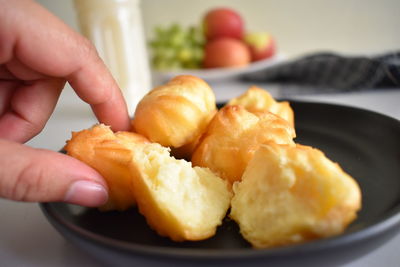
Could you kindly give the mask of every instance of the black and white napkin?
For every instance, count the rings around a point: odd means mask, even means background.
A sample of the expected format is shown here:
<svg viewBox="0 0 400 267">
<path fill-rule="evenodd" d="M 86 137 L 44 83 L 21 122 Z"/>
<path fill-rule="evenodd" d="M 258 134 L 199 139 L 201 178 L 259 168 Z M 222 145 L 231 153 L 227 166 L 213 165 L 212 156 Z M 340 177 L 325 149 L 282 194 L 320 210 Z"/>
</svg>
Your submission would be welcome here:
<svg viewBox="0 0 400 267">
<path fill-rule="evenodd" d="M 320 91 L 326 88 L 330 91 L 334 90 L 339 91 L 349 91 L 384 88 L 400 88 L 400 51 L 382 55 L 369 57 L 365 56 L 345 56 L 333 53 L 319 53 L 305 56 L 295 60 L 284 63 L 262 70 L 256 72 L 243 75 L 241 79 L 251 82 L 269 82 L 301 85 L 316 88 Z"/>
</svg>

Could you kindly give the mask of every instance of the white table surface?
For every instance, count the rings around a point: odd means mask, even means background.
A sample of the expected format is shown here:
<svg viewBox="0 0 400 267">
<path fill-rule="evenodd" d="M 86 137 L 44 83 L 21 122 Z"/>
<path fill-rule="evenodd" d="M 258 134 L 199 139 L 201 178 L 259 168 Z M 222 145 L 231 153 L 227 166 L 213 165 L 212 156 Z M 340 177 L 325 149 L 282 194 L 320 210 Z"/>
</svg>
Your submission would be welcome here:
<svg viewBox="0 0 400 267">
<path fill-rule="evenodd" d="M 21 203 L 0 199 L 0 266 L 90 266 L 101 266 L 98 262 L 66 241 L 47 221 L 36 203 Z M 66 86 L 55 112 L 49 121 L 43 132 L 29 142 L 30 146 L 55 150 L 59 150 L 70 137 L 71 130 L 79 130 L 90 127 L 96 121 L 89 108 L 76 97 L 70 87 Z M 309 95 L 294 96 L 293 98 L 314 101 L 319 101 L 356 106 L 382 113 L 400 120 L 400 89 L 396 90 L 384 90 L 354 93 L 348 93 Z M 387 243 L 364 257 L 345 265 L 347 267 L 385 266 L 390 267 L 400 266 L 400 233 Z M 234 82 L 227 82 L 216 84 L 212 84 L 218 101 L 225 101 L 240 94 L 246 90 L 249 84 Z M 279 97 L 283 88 L 275 85 L 259 84 L 259 86 L 269 90 L 274 96 Z"/>
</svg>

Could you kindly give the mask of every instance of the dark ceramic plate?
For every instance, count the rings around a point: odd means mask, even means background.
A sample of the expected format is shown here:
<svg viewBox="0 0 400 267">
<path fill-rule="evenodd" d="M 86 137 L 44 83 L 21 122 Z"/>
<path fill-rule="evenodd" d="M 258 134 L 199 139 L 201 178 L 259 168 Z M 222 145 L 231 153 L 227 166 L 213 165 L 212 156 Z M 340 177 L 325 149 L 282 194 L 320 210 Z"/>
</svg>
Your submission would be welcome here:
<svg viewBox="0 0 400 267">
<path fill-rule="evenodd" d="M 363 206 L 358 217 L 342 235 L 335 237 L 303 244 L 271 249 L 253 250 L 246 241 L 242 239 L 234 222 L 226 220 L 213 238 L 199 242 L 175 243 L 159 236 L 149 228 L 141 215 L 134 209 L 124 212 L 114 212 L 102 213 L 94 209 L 88 209 L 61 203 L 49 203 L 41 204 L 42 210 L 56 229 L 69 240 L 107 264 L 114 266 L 122 265 L 151 266 L 195 266 L 199 265 L 232 266 L 333 266 L 353 260 L 376 248 L 395 235 L 400 225 L 400 121 L 367 110 L 337 105 L 291 101 L 296 117 L 297 143 L 314 146 L 325 152 L 328 157 L 337 162 L 359 182 L 363 196 Z"/>
</svg>

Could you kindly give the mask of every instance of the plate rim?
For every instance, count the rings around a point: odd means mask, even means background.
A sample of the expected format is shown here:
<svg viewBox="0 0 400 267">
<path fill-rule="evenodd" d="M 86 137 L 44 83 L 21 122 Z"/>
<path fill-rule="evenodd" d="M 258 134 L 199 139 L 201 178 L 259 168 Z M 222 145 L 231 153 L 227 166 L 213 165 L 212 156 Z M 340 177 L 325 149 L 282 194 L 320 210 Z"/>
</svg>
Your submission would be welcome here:
<svg viewBox="0 0 400 267">
<path fill-rule="evenodd" d="M 39 203 L 41 210 L 50 221 L 56 228 L 61 227 L 65 230 L 74 235 L 78 235 L 87 241 L 95 243 L 102 246 L 137 254 L 167 257 L 181 258 L 185 258 L 189 257 L 195 259 L 213 260 L 220 259 L 239 259 L 259 257 L 277 257 L 289 254 L 315 253 L 321 251 L 334 247 L 341 247 L 342 244 L 350 244 L 369 239 L 395 227 L 400 227 L 400 204 L 395 207 L 382 218 L 374 220 L 364 228 L 356 230 L 336 236 L 288 246 L 264 249 L 244 248 L 230 248 L 221 250 L 213 248 L 183 248 L 141 244 L 115 239 L 92 232 L 68 221 L 62 219 L 53 206 L 58 204 L 65 205 L 69 205 L 66 203 L 53 202 L 55 203 Z M 56 221 L 58 224 L 54 225 Z"/>
</svg>

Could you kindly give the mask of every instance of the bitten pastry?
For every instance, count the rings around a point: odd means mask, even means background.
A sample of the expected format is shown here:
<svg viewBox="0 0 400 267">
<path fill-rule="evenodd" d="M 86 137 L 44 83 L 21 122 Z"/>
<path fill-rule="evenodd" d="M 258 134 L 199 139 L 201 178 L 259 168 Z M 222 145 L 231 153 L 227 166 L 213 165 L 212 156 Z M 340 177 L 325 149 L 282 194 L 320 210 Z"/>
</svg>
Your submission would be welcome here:
<svg viewBox="0 0 400 267">
<path fill-rule="evenodd" d="M 230 217 L 239 224 L 241 233 L 255 248 L 264 248 L 287 245 L 335 235 L 342 233 L 348 224 L 356 218 L 356 214 L 361 206 L 361 195 L 359 185 L 335 163 L 330 160 L 320 151 L 310 147 L 299 145 L 295 146 L 279 145 L 271 143 L 266 145 L 262 145 L 251 160 L 240 182 L 236 183 L 233 188 L 234 196 L 232 200 Z"/>
<path fill-rule="evenodd" d="M 232 194 L 227 182 L 214 174 L 209 169 L 198 167 L 192 168 L 191 163 L 184 160 L 178 160 L 170 156 L 169 149 L 156 143 L 151 143 L 144 137 L 134 133 L 126 132 L 118 132 L 114 134 L 109 127 L 102 125 L 96 125 L 90 129 L 75 133 L 65 147 L 68 154 L 86 163 L 91 166 L 104 176 L 109 187 L 109 201 L 101 210 L 109 210 L 115 209 L 124 210 L 136 203 L 140 211 L 145 217 L 151 227 L 161 235 L 169 237 L 176 241 L 205 239 L 215 234 L 217 226 L 221 224 L 229 207 Z"/>
<path fill-rule="evenodd" d="M 191 163 L 184 160 L 178 160 L 170 156 L 169 149 L 155 143 L 137 146 L 133 151 L 133 159 L 131 169 L 135 176 L 133 189 L 136 197 L 139 210 L 146 218 L 149 225 L 162 236 L 167 236 L 175 241 L 194 240 L 200 240 L 208 238 L 215 234 L 217 226 L 221 224 L 230 205 L 231 195 L 227 182 L 217 176 L 206 168 L 192 167 Z"/>
<path fill-rule="evenodd" d="M 290 105 L 287 101 L 278 102 L 272 97 L 270 93 L 263 89 L 255 86 L 252 86 L 242 95 L 238 97 L 234 98 L 229 101 L 227 105 L 241 105 L 245 107 L 249 112 L 255 113 L 267 111 L 271 112 L 281 117 L 289 122 L 292 127 L 294 127 L 294 113 Z"/>
<path fill-rule="evenodd" d="M 275 142 L 279 144 L 289 144 L 294 145 L 295 129 L 290 126 L 288 122 L 280 117 L 269 112 L 260 112 L 256 115 L 247 111 L 243 106 L 233 106 L 224 106 L 214 117 L 210 123 L 199 144 L 193 153 L 192 159 L 192 163 L 196 166 L 208 167 L 218 175 L 232 183 L 241 179 L 243 172 L 252 156 L 261 144 L 268 142 Z"/>
<path fill-rule="evenodd" d="M 129 164 L 132 157 L 132 153 L 130 147 L 136 144 L 149 142 L 145 137 L 131 132 L 119 132 L 114 134 L 112 130 L 107 126 L 100 124 L 88 129 L 83 130 L 79 132 L 73 132 L 71 140 L 69 140 L 64 148 L 67 154 L 84 162 L 99 172 L 105 179 L 109 188 L 109 199 L 107 203 L 99 209 L 104 210 L 125 210 L 136 203 L 132 187 L 132 174 L 129 169 Z"/>
<path fill-rule="evenodd" d="M 216 111 L 215 95 L 207 83 L 203 80 L 194 76 L 186 75 L 181 75 L 174 78 L 164 85 L 157 87 L 144 96 L 137 106 L 132 123 L 134 131 L 143 135 L 153 142 L 156 142 L 164 146 L 178 148 L 187 145 L 187 149 L 191 149 L 193 146 L 189 145 L 197 140 L 204 131 L 209 122 Z M 190 154 L 191 150 L 184 153 Z"/>
</svg>

